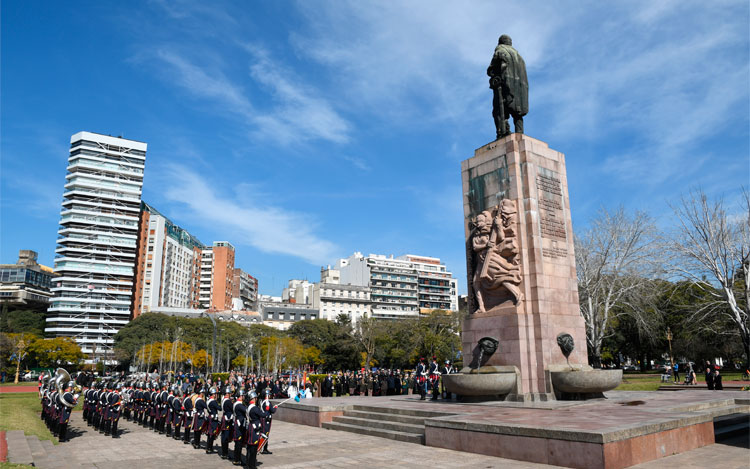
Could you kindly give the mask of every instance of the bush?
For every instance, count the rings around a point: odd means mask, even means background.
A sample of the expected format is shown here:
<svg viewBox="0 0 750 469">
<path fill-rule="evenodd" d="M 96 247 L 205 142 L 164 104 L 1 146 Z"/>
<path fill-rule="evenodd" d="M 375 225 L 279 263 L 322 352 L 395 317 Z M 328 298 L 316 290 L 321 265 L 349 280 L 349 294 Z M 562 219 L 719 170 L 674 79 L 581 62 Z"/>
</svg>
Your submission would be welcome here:
<svg viewBox="0 0 750 469">
<path fill-rule="evenodd" d="M 225 383 L 226 383 L 229 377 L 229 373 L 213 373 L 212 376 L 212 381 L 215 383 L 219 381 L 220 380 Z"/>
<path fill-rule="evenodd" d="M 312 384 L 316 385 L 321 382 L 325 379 L 327 375 L 325 374 L 309 374 L 308 376 L 307 374 L 307 378 Z"/>
</svg>

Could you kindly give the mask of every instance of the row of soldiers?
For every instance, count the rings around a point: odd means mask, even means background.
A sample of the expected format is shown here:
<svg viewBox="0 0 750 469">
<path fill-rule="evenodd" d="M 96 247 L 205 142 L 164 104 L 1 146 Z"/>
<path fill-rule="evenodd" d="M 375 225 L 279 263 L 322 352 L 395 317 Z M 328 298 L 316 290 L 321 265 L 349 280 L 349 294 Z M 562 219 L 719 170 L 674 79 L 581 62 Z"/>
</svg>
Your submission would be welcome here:
<svg viewBox="0 0 750 469">
<path fill-rule="evenodd" d="M 57 436 L 60 442 L 66 441 L 68 424 L 72 410 L 77 404 L 79 395 L 75 393 L 75 383 L 69 380 L 61 389 L 57 389 L 45 382 L 40 386 L 39 391 L 42 407 L 41 418 L 46 424 L 52 433 Z"/>
<path fill-rule="evenodd" d="M 121 395 L 124 418 L 175 439 L 199 449 L 202 435 L 206 435 L 206 453 L 213 454 L 215 438 L 220 437 L 221 449 L 219 454 L 222 459 L 229 459 L 229 443 L 234 442 L 233 465 L 241 465 L 241 448 L 246 447 L 246 459 L 248 467 L 255 468 L 258 454 L 271 454 L 268 444 L 273 415 L 278 406 L 270 403 L 271 390 L 266 387 L 263 400 L 258 404 L 258 394 L 253 390 L 240 389 L 235 392 L 231 386 L 224 389 L 223 397 L 219 401 L 219 390 L 215 387 L 208 388 L 197 384 L 191 392 L 183 393 L 180 386 L 167 383 L 141 383 L 126 386 L 122 391 L 114 391 Z M 92 395 L 92 404 L 97 396 Z"/>
</svg>

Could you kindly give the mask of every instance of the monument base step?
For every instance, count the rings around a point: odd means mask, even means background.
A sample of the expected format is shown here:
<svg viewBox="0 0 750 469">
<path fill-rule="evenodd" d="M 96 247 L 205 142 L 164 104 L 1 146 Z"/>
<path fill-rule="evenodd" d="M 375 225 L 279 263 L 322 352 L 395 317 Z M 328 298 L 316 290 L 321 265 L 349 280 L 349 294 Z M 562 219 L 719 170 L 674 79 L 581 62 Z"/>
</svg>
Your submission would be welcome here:
<svg viewBox="0 0 750 469">
<path fill-rule="evenodd" d="M 420 434 L 375 428 L 367 426 L 354 425 L 336 422 L 327 422 L 322 424 L 322 427 L 327 429 L 345 431 L 372 436 L 375 436 L 400 441 L 419 444 L 424 444 L 424 435 Z"/>
</svg>

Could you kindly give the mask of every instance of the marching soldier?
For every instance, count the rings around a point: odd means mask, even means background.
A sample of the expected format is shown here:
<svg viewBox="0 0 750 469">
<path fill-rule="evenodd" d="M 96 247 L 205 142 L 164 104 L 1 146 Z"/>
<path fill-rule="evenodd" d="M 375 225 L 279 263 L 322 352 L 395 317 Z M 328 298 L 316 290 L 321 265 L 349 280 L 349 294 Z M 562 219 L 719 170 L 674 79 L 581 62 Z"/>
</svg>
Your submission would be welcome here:
<svg viewBox="0 0 750 469">
<path fill-rule="evenodd" d="M 205 389 L 201 388 L 199 395 L 195 400 L 193 424 L 192 428 L 193 432 L 193 448 L 200 449 L 200 441 L 201 435 L 207 422 L 206 417 L 206 413 L 207 405 L 205 401 Z"/>
<path fill-rule="evenodd" d="M 440 372 L 436 357 L 433 355 L 429 371 L 431 388 L 432 388 L 432 400 L 436 400 L 438 399 L 440 379 Z"/>
<path fill-rule="evenodd" d="M 192 424 L 194 409 L 193 401 L 197 398 L 194 392 L 190 395 L 186 396 L 183 400 L 183 425 L 184 431 L 183 444 L 190 444 L 190 433 Z"/>
<path fill-rule="evenodd" d="M 234 420 L 233 425 L 232 438 L 234 442 L 234 454 L 233 465 L 241 465 L 241 455 L 242 445 L 245 439 L 246 431 L 246 420 L 247 410 L 246 403 L 248 398 L 242 388 L 239 393 L 239 397 L 233 406 L 233 414 Z"/>
<path fill-rule="evenodd" d="M 265 412 L 256 405 L 257 395 L 255 391 L 251 391 L 249 395 L 249 405 L 247 408 L 247 423 L 248 423 L 246 440 L 247 450 L 247 465 L 249 469 L 256 469 L 257 463 L 258 446 L 262 429 L 261 420 L 268 417 L 270 414 Z"/>
<path fill-rule="evenodd" d="M 119 391 L 121 388 L 121 384 L 119 384 L 108 394 L 108 404 L 107 425 L 105 428 L 105 436 L 111 435 L 114 438 L 119 438 L 117 428 L 120 416 L 122 398 Z"/>
<path fill-rule="evenodd" d="M 221 406 L 217 400 L 218 392 L 216 388 L 212 387 L 209 392 L 210 397 L 207 406 L 207 423 L 205 424 L 206 430 L 205 430 L 207 437 L 206 454 L 211 454 L 215 452 L 213 449 L 213 443 L 221 428 L 221 424 L 219 416 L 219 411 L 221 410 Z"/>
<path fill-rule="evenodd" d="M 166 400 L 165 427 L 165 432 L 167 437 L 171 437 L 172 433 L 172 422 L 173 406 L 175 387 L 174 385 L 169 388 L 169 393 Z"/>
<path fill-rule="evenodd" d="M 183 413 L 182 391 L 180 387 L 176 384 L 174 392 L 174 397 L 172 401 L 172 422 L 174 427 L 174 431 L 172 437 L 176 440 L 180 440 L 180 428 L 183 417 L 182 413 Z"/>
<path fill-rule="evenodd" d="M 272 414 L 276 412 L 277 406 L 273 406 L 270 401 L 270 389 L 266 388 L 264 393 L 265 397 L 261 404 L 261 409 L 267 416 L 262 419 L 262 430 L 266 437 L 266 441 L 263 447 L 261 454 L 272 454 L 268 448 L 268 442 L 270 438 L 270 432 L 272 421 Z"/>
<path fill-rule="evenodd" d="M 420 362 L 417 366 L 415 372 L 415 378 L 419 391 L 420 396 L 420 400 L 426 400 L 427 374 L 427 370 L 424 358 L 420 358 Z"/>
<path fill-rule="evenodd" d="M 229 459 L 228 451 L 229 441 L 231 438 L 231 434 L 233 430 L 233 409 L 234 405 L 231 396 L 231 388 L 227 385 L 221 404 L 222 411 L 221 432 L 221 452 L 220 457 L 223 459 Z"/>
<path fill-rule="evenodd" d="M 160 387 L 160 391 L 157 400 L 158 404 L 157 411 L 157 429 L 160 434 L 164 434 L 169 408 L 168 401 L 169 395 L 167 382 L 162 382 Z"/>
</svg>

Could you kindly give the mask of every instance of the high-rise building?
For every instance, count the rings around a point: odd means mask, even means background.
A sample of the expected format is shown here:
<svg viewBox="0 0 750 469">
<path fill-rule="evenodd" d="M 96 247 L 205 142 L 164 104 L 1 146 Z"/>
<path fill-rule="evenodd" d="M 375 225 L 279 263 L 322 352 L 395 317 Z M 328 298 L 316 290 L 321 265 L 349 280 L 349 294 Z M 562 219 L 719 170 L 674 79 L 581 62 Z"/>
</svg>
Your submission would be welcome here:
<svg viewBox="0 0 750 469">
<path fill-rule="evenodd" d="M 442 263 L 439 258 L 435 258 L 423 256 L 417 256 L 408 254 L 398 258 L 411 262 L 417 272 L 418 284 L 418 296 L 420 311 L 428 311 L 436 309 L 454 311 L 458 311 L 457 281 Z"/>
<path fill-rule="evenodd" d="M 244 310 L 248 311 L 257 310 L 258 294 L 258 282 L 256 278 L 245 272 L 241 269 L 235 267 L 234 271 L 232 301 L 232 311 Z"/>
<path fill-rule="evenodd" d="M 133 319 L 137 318 L 140 314 L 162 308 L 199 308 L 198 297 L 200 281 L 200 266 L 202 251 L 205 247 L 197 238 L 175 224 L 150 205 L 143 203 L 140 215 L 140 229 L 137 256 L 136 284 L 133 297 Z"/>
<path fill-rule="evenodd" d="M 114 336 L 119 329 L 129 322 L 134 282 L 140 206 L 147 143 L 88 132 L 80 132 L 72 135 L 61 214 L 55 270 L 60 276 L 54 280 L 53 296 L 48 311 L 46 333 L 53 336 L 72 336 L 91 360 L 97 357 L 112 358 L 111 350 Z"/>
<path fill-rule="evenodd" d="M 232 309 L 232 299 L 234 272 L 235 249 L 231 243 L 224 241 L 217 241 L 210 247 L 202 249 L 201 254 L 199 304 L 201 308 L 211 311 L 223 311 Z"/>
<path fill-rule="evenodd" d="M 438 258 L 409 255 L 398 257 L 371 254 L 366 257 L 358 252 L 346 259 L 341 259 L 337 262 L 335 270 L 340 271 L 340 283 L 370 287 L 371 313 L 373 318 L 393 319 L 417 316 L 421 313 L 434 309 L 457 310 L 458 304 L 455 280 Z"/>
<path fill-rule="evenodd" d="M 38 256 L 37 252 L 30 250 L 20 250 L 17 264 L 0 264 L 0 303 L 23 304 L 36 303 L 40 305 L 40 309 L 45 307 L 44 304 L 49 302 L 51 295 L 52 280 L 55 276 L 52 268 L 37 263 Z"/>
</svg>

